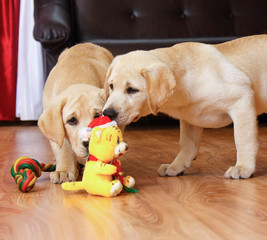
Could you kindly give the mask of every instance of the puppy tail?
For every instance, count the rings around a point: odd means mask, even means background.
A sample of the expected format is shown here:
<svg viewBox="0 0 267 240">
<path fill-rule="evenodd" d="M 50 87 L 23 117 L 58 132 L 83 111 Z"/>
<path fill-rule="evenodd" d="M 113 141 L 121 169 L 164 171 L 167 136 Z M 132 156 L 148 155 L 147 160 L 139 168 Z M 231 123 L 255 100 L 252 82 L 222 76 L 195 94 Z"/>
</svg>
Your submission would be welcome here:
<svg viewBox="0 0 267 240">
<path fill-rule="evenodd" d="M 84 185 L 82 181 L 78 181 L 76 182 L 68 182 L 62 183 L 62 189 L 70 191 L 75 191 L 84 190 Z"/>
</svg>

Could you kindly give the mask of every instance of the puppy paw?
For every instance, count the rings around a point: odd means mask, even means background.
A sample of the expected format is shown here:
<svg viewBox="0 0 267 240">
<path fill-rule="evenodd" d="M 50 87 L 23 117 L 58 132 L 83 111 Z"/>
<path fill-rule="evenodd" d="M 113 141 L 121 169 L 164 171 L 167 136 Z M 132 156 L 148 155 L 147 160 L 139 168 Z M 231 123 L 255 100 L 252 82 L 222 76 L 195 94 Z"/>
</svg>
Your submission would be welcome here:
<svg viewBox="0 0 267 240">
<path fill-rule="evenodd" d="M 110 191 L 110 195 L 112 196 L 116 196 L 122 191 L 123 187 L 123 186 L 119 180 L 115 180 L 113 181 L 112 182 L 112 187 Z"/>
<path fill-rule="evenodd" d="M 159 175 L 163 177 L 164 176 L 179 176 L 184 174 L 184 169 L 178 169 L 172 166 L 170 165 L 172 164 L 163 164 L 159 167 L 158 171 Z"/>
<path fill-rule="evenodd" d="M 241 178 L 246 179 L 251 177 L 254 172 L 254 169 L 249 168 L 242 166 L 234 166 L 233 168 L 233 166 L 229 168 L 226 172 L 224 176 L 226 178 L 238 179 Z"/>
<path fill-rule="evenodd" d="M 73 172 L 72 171 L 68 172 L 63 171 L 59 171 L 51 172 L 50 175 L 50 179 L 52 183 L 59 184 L 65 182 L 71 182 L 76 180 L 78 176 L 78 172 L 77 170 Z"/>
</svg>

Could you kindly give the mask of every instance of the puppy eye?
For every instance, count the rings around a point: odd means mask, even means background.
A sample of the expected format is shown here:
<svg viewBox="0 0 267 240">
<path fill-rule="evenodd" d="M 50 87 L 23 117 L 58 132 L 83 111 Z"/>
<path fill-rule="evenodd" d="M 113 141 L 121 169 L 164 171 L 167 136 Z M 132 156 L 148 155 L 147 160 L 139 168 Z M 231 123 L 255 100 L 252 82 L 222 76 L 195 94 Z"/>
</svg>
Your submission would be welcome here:
<svg viewBox="0 0 267 240">
<path fill-rule="evenodd" d="M 110 84 L 109 86 L 112 91 L 113 89 L 113 84 Z"/>
<path fill-rule="evenodd" d="M 73 125 L 77 125 L 78 124 L 78 120 L 74 117 L 70 118 L 67 122 L 68 124 Z"/>
<path fill-rule="evenodd" d="M 139 90 L 131 87 L 130 86 L 127 90 L 127 94 L 134 94 L 138 92 L 139 92 Z"/>
</svg>

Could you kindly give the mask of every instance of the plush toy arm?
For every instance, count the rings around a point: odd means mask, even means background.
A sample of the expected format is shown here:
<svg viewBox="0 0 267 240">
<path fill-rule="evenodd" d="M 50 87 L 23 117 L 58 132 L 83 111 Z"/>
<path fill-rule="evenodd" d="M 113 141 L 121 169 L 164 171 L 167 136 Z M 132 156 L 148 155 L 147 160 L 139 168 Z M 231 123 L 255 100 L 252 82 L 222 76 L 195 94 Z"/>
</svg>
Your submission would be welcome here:
<svg viewBox="0 0 267 240">
<path fill-rule="evenodd" d="M 117 168 L 113 165 L 107 164 L 100 161 L 98 161 L 95 166 L 94 170 L 96 174 L 111 175 L 115 174 L 117 172 Z"/>
</svg>

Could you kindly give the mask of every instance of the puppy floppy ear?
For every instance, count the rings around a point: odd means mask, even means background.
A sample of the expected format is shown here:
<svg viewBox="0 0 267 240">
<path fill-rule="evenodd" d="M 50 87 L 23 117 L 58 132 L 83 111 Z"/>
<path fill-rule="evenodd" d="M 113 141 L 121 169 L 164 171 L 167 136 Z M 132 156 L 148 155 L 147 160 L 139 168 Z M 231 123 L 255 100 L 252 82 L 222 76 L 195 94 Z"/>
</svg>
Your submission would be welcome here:
<svg viewBox="0 0 267 240">
<path fill-rule="evenodd" d="M 106 76 L 106 80 L 104 84 L 105 96 L 106 97 L 105 100 L 107 100 L 109 96 L 109 85 L 108 80 L 111 74 L 112 70 L 112 66 L 111 65 L 108 69 Z"/>
<path fill-rule="evenodd" d="M 64 98 L 55 98 L 51 103 L 48 108 L 44 110 L 38 121 L 38 125 L 43 134 L 50 140 L 56 143 L 61 147 L 63 143 L 65 135 L 65 131 L 63 123 L 62 114 L 63 109 L 66 103 L 66 99 Z"/>
<path fill-rule="evenodd" d="M 174 76 L 167 66 L 163 63 L 157 63 L 157 64 L 141 70 L 141 74 L 146 80 L 146 88 L 148 103 L 148 105 L 152 113 L 155 115 L 158 113 L 160 107 L 165 104 L 169 97 L 173 92 L 175 87 L 176 87 L 176 82 Z"/>
</svg>

